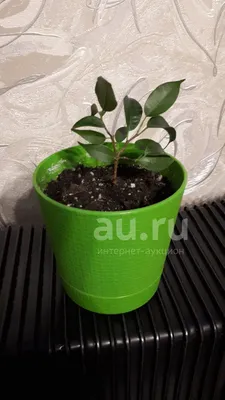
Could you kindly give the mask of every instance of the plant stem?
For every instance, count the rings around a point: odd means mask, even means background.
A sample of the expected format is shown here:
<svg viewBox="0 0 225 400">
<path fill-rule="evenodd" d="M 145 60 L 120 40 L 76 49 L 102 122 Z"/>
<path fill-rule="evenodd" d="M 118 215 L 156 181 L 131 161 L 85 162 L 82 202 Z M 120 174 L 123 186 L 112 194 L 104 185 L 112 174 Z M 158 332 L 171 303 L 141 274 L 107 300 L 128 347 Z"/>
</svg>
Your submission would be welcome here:
<svg viewBox="0 0 225 400">
<path fill-rule="evenodd" d="M 147 128 L 148 127 L 144 128 L 141 132 L 140 130 L 142 127 L 147 117 L 145 117 L 140 126 L 138 130 L 131 138 L 127 140 L 124 146 L 119 152 L 119 158 L 120 156 L 125 150 L 130 142 L 142 134 Z"/>
<path fill-rule="evenodd" d="M 99 113 L 100 118 L 104 126 L 104 128 L 106 132 L 109 136 L 111 140 L 113 148 L 114 153 L 116 156 L 117 151 L 116 147 L 116 143 L 115 140 L 114 135 L 112 135 L 106 126 L 103 120 L 103 115 L 102 117 L 101 113 Z"/>
<path fill-rule="evenodd" d="M 120 159 L 119 153 L 118 153 L 115 158 L 114 160 L 114 164 L 113 177 L 113 184 L 115 185 L 117 182 L 117 176 L 119 159 Z"/>
<path fill-rule="evenodd" d="M 113 177 L 113 181 L 112 179 L 113 184 L 116 184 L 117 182 L 117 174 L 118 166 L 120 155 L 120 151 L 117 151 L 115 139 L 113 133 L 112 135 L 106 126 L 103 120 L 103 116 L 100 111 L 99 115 L 102 122 L 104 126 L 104 128 L 106 132 L 109 136 L 111 140 L 115 157 L 114 158 L 114 166 Z"/>
<path fill-rule="evenodd" d="M 113 184 L 116 184 L 117 180 L 117 174 L 118 166 L 121 154 L 123 154 L 123 153 L 131 141 L 133 140 L 142 134 L 147 128 L 148 127 L 144 128 L 141 132 L 141 129 L 143 126 L 145 122 L 147 117 L 145 117 L 139 127 L 136 133 L 129 139 L 128 138 L 122 149 L 117 152 L 116 147 L 115 148 L 114 152 L 116 156 L 115 155 L 114 163 L 113 182 Z M 112 136 L 114 140 L 114 137 L 109 133 L 110 137 Z M 112 142 L 113 144 L 113 141 Z"/>
<path fill-rule="evenodd" d="M 118 166 L 121 154 L 124 152 L 130 142 L 136 138 L 146 130 L 148 128 L 144 128 L 141 132 L 141 129 L 143 126 L 145 122 L 147 117 L 144 118 L 137 131 L 129 140 L 127 136 L 127 138 L 126 142 L 122 149 L 121 149 L 117 151 L 115 139 L 114 135 L 110 133 L 103 120 L 103 116 L 101 112 L 99 112 L 99 115 L 102 122 L 105 130 L 106 132 L 109 136 L 111 140 L 115 157 L 114 158 L 114 159 L 113 179 L 112 180 L 113 184 L 117 184 L 117 178 Z"/>
<path fill-rule="evenodd" d="M 127 140 L 123 148 L 121 149 L 122 151 L 123 152 L 126 148 L 130 142 L 142 134 L 147 128 L 148 127 L 144 128 L 141 132 L 141 128 L 143 127 L 144 123 L 145 122 L 147 117 L 145 117 L 139 127 L 137 131 L 131 138 Z M 120 153 L 121 155 L 121 152 Z"/>
</svg>

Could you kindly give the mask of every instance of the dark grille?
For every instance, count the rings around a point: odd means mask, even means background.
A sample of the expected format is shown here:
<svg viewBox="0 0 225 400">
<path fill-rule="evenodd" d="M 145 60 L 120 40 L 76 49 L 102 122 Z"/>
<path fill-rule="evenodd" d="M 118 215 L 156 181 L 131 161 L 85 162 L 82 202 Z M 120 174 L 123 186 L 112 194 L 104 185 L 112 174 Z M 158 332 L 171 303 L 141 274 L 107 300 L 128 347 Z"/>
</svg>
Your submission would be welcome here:
<svg viewBox="0 0 225 400">
<path fill-rule="evenodd" d="M 224 338 L 225 306 L 225 201 L 182 210 L 178 218 L 175 233 L 180 234 L 182 218 L 188 218 L 189 226 L 188 241 L 175 241 L 171 243 L 171 252 L 168 256 L 160 287 L 157 293 L 149 303 L 136 311 L 127 314 L 115 316 L 107 316 L 90 313 L 73 304 L 64 294 L 56 270 L 55 261 L 50 247 L 47 241 L 45 230 L 37 227 L 23 228 L 10 227 L 6 230 L 0 231 L 0 367 L 12 366 L 25 367 L 34 366 L 51 368 L 62 367 L 71 369 L 76 372 L 77 381 L 81 389 L 81 399 L 128 400 L 219 400 L 225 399 L 225 342 Z"/>
</svg>

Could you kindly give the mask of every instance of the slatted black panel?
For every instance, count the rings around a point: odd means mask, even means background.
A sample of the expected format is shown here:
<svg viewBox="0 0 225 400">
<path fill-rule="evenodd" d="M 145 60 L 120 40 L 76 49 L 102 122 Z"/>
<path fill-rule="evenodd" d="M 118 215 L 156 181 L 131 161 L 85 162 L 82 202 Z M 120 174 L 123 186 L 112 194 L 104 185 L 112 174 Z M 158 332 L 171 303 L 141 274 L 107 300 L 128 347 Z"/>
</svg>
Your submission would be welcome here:
<svg viewBox="0 0 225 400">
<path fill-rule="evenodd" d="M 63 367 L 72 370 L 79 386 L 81 399 L 100 400 L 225 400 L 225 202 L 221 201 L 199 207 L 187 208 L 179 213 L 175 233 L 180 234 L 182 219 L 188 219 L 188 240 L 172 241 L 160 287 L 153 299 L 143 307 L 131 313 L 115 316 L 97 315 L 84 310 L 75 305 L 64 295 L 56 270 L 55 261 L 44 230 L 39 228 L 9 228 L 0 232 L 0 367 L 13 366 L 21 367 L 39 366 L 41 371 L 45 365 L 50 368 Z"/>
</svg>

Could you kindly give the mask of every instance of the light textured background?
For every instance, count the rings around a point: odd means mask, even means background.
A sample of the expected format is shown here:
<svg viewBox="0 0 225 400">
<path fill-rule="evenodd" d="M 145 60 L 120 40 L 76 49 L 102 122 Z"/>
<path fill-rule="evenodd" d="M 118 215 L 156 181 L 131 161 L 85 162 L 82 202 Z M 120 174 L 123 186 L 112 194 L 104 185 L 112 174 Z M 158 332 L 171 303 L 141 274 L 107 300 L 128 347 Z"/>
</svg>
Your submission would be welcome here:
<svg viewBox="0 0 225 400">
<path fill-rule="evenodd" d="M 127 93 L 144 100 L 147 92 L 163 81 L 186 78 L 178 103 L 167 115 L 168 122 L 177 126 L 178 138 L 176 145 L 169 148 L 185 165 L 189 172 L 189 181 L 183 203 L 195 203 L 223 195 L 225 191 L 225 116 L 225 4 L 223 0 L 70 0 L 63 1 L 47 0 L 0 0 L 0 208 L 0 225 L 4 223 L 34 221 L 39 218 L 38 209 L 32 190 L 31 176 L 36 164 L 52 152 L 77 142 L 70 129 L 74 121 L 85 114 L 94 98 L 93 89 L 97 76 L 102 75 L 112 81 L 119 100 Z M 110 125 L 119 123 L 111 114 L 108 121 Z M 154 137 L 162 138 L 162 132 L 151 132 Z"/>
</svg>

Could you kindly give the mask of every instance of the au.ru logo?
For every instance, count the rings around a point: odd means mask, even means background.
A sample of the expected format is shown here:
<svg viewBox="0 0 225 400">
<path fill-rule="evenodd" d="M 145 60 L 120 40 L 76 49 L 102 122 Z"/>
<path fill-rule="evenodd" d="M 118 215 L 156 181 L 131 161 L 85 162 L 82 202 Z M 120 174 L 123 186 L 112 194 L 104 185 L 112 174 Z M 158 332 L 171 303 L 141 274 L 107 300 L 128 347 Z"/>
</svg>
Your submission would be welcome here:
<svg viewBox="0 0 225 400">
<path fill-rule="evenodd" d="M 160 231 L 160 227 L 167 225 L 169 237 L 175 241 L 184 240 L 188 240 L 188 219 L 183 219 L 182 224 L 181 233 L 175 235 L 174 229 L 175 221 L 173 218 L 169 219 L 165 218 L 158 219 L 154 219 L 150 222 L 152 226 L 150 230 L 151 234 L 149 238 L 149 234 L 145 232 L 139 232 L 137 228 L 137 223 L 136 218 L 130 219 L 129 224 L 125 223 L 122 218 L 118 218 L 114 223 L 108 218 L 98 218 L 96 222 L 100 225 L 94 230 L 94 238 L 99 241 L 111 241 L 116 238 L 122 241 L 134 241 L 138 239 L 142 241 L 146 241 L 149 239 L 156 241 L 159 239 Z"/>
</svg>

